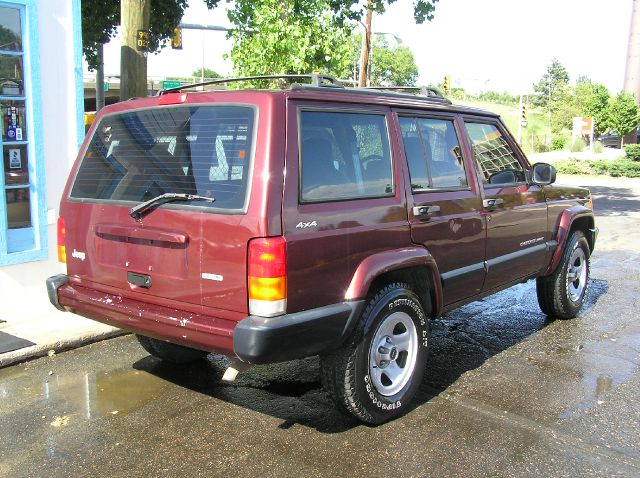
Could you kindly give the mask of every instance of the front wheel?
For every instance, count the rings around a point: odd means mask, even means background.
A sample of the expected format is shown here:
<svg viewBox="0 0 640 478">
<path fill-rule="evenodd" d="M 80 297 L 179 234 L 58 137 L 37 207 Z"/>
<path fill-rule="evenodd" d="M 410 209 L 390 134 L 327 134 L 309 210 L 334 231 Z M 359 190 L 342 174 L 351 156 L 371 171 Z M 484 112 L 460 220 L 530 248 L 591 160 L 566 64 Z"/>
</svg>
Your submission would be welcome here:
<svg viewBox="0 0 640 478">
<path fill-rule="evenodd" d="M 584 302 L 588 288 L 590 267 L 590 251 L 588 243 L 582 231 L 574 231 L 567 242 L 560 263 L 552 275 L 537 278 L 537 295 L 540 308 L 547 315 L 555 318 L 564 319 L 574 318 L 581 308 Z"/>
<path fill-rule="evenodd" d="M 417 391 L 424 373 L 429 342 L 429 330 L 427 317 L 416 294 L 405 283 L 393 283 L 381 289 L 367 304 L 352 339 L 339 350 L 321 357 L 321 368 L 323 384 L 336 403 L 342 408 L 362 421 L 373 424 L 383 423 L 404 412 Z"/>
</svg>

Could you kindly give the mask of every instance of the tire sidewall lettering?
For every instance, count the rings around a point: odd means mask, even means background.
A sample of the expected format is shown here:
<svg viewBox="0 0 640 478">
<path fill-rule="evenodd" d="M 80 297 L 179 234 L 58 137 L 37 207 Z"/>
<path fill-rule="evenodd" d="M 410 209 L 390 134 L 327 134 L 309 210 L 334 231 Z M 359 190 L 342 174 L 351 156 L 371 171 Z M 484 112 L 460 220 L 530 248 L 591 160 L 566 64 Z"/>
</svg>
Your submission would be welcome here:
<svg viewBox="0 0 640 478">
<path fill-rule="evenodd" d="M 426 355 L 429 340 L 428 321 L 420 303 L 413 297 L 403 294 L 403 296 L 388 299 L 388 301 L 378 312 L 368 333 L 369 341 L 373 337 L 378 326 L 387 317 L 395 312 L 404 311 L 411 317 L 418 335 L 417 347 L 418 363 L 420 363 L 420 356 Z M 411 390 L 412 396 L 419 384 L 413 377 L 396 395 L 387 397 L 378 393 L 372 382 L 368 372 L 369 365 L 368 360 L 369 349 L 363 347 L 363 370 L 367 371 L 360 382 L 363 387 L 363 398 L 379 413 L 390 412 L 395 415 L 409 400 L 405 400 L 405 395 Z"/>
</svg>

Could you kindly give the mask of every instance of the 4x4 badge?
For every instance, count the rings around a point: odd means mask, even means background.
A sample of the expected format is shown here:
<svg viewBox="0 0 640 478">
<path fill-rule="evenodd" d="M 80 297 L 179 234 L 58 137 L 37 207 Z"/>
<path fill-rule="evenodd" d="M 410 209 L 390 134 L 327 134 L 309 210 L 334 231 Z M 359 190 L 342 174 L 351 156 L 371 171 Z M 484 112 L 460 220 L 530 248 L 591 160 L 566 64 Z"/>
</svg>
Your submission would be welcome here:
<svg viewBox="0 0 640 478">
<path fill-rule="evenodd" d="M 318 225 L 316 221 L 306 222 L 300 221 L 296 226 L 296 228 L 301 228 L 303 229 L 311 227 L 317 227 Z"/>
</svg>

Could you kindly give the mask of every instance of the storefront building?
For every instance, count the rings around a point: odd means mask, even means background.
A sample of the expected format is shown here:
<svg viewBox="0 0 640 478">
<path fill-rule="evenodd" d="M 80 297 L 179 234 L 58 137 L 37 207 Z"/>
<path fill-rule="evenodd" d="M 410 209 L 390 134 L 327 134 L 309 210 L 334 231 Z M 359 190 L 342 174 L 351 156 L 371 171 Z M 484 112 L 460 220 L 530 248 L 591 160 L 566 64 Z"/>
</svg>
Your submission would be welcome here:
<svg viewBox="0 0 640 478">
<path fill-rule="evenodd" d="M 47 277 L 63 270 L 63 266 L 57 262 L 56 245 L 56 221 L 60 199 L 68 173 L 84 134 L 83 111 L 81 20 L 80 0 L 0 0 L 0 147 L 3 158 L 0 174 L 0 321 L 27 319 L 35 314 L 56 313 L 48 302 L 44 282 Z"/>
</svg>

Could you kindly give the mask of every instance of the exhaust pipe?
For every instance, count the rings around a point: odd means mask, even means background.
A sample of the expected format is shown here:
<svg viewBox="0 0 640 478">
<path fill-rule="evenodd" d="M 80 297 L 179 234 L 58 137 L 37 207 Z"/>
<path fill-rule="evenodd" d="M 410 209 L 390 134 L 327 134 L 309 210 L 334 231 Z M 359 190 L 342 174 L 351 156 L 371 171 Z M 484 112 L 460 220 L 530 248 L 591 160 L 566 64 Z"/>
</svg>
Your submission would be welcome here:
<svg viewBox="0 0 640 478">
<path fill-rule="evenodd" d="M 234 382 L 236 379 L 239 373 L 244 371 L 251 367 L 251 365 L 238 359 L 231 359 L 231 363 L 226 369 L 223 375 L 222 381 L 229 382 Z"/>
</svg>

